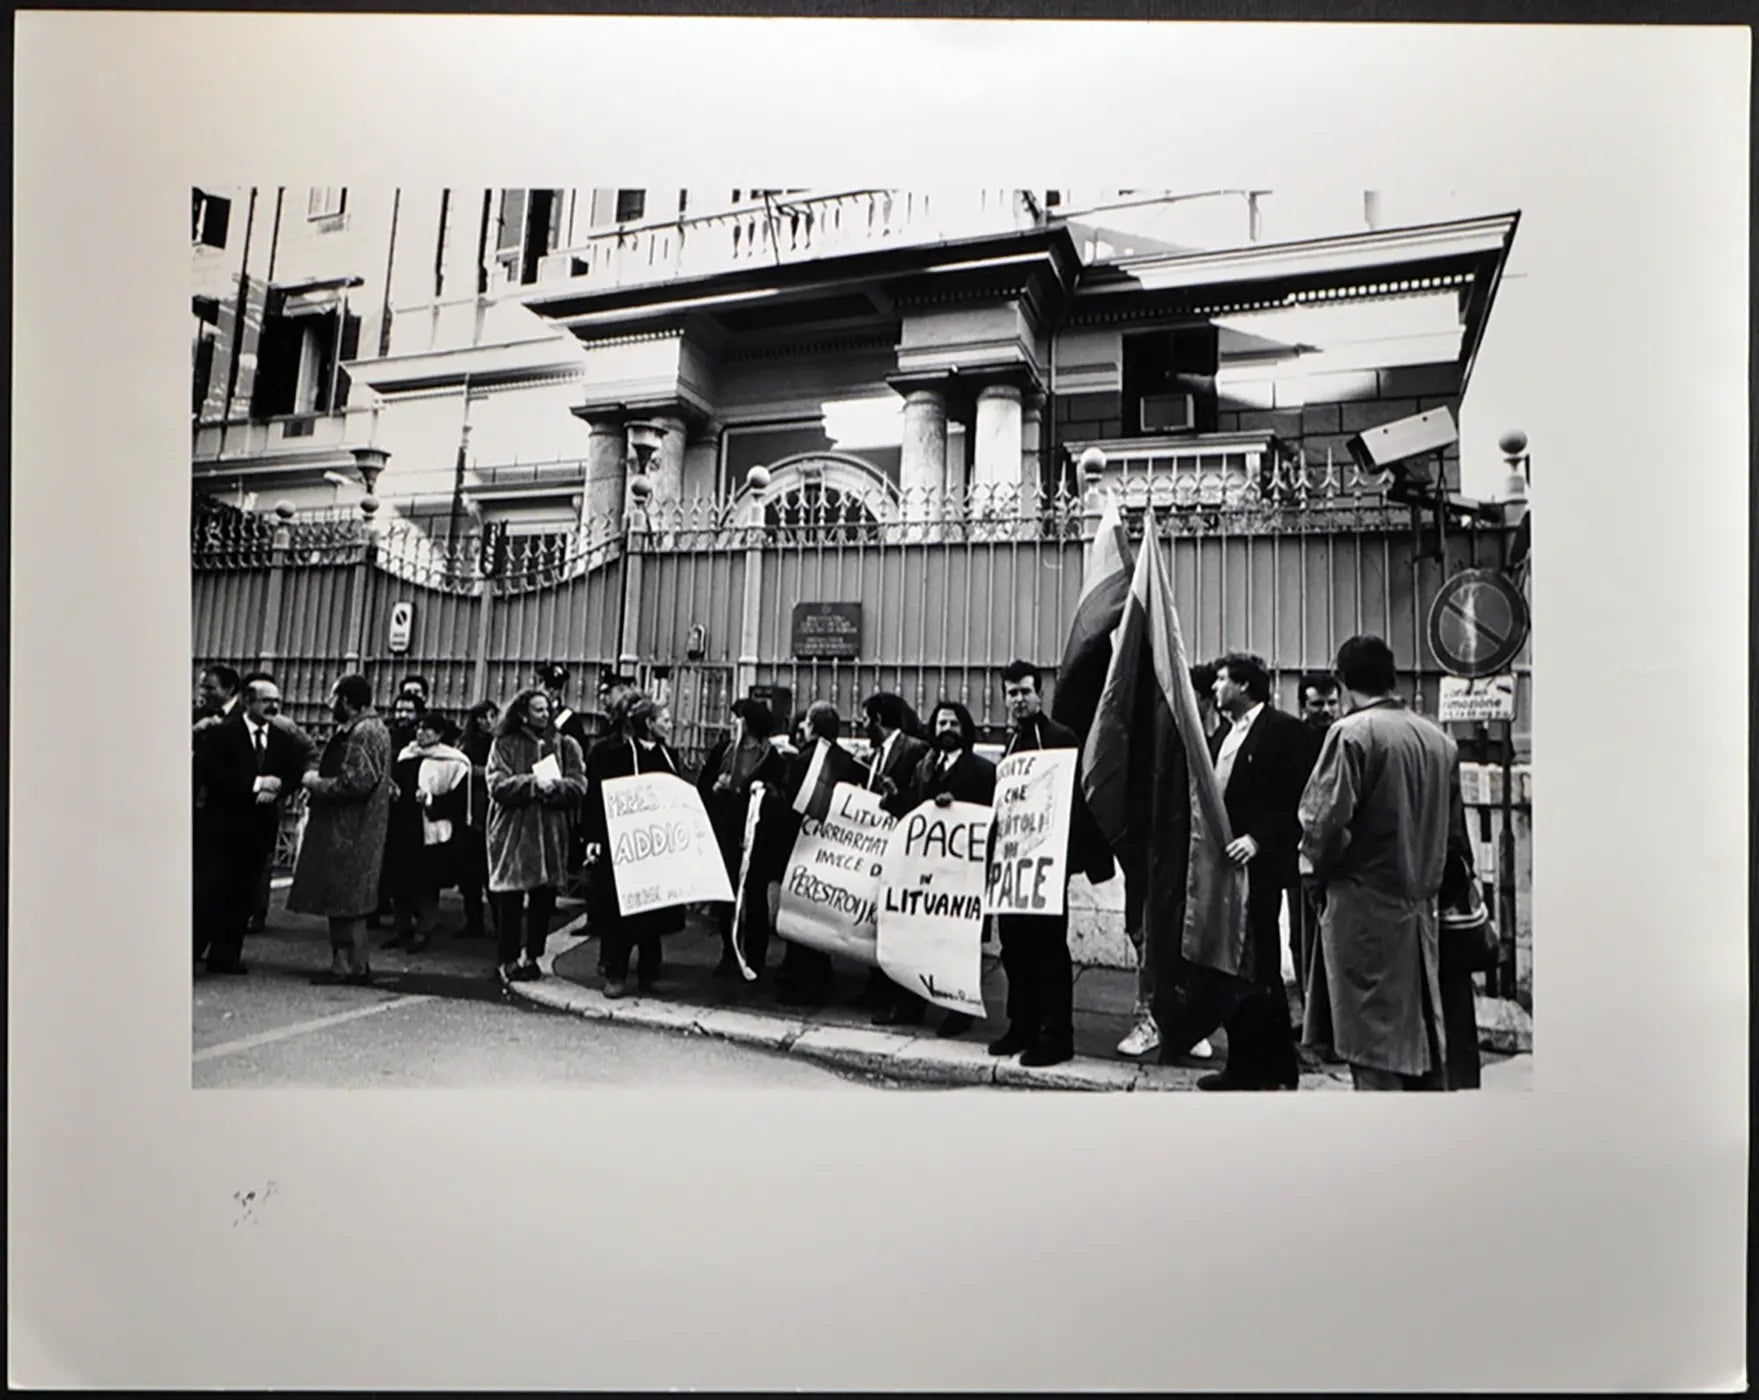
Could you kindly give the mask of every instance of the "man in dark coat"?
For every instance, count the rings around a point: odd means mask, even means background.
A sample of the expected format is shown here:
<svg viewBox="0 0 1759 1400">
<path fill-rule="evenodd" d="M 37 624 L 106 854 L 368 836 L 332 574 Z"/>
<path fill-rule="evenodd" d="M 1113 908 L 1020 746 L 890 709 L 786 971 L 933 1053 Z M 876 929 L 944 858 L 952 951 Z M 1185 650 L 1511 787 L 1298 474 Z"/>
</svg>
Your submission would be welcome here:
<svg viewBox="0 0 1759 1400">
<path fill-rule="evenodd" d="M 835 706 L 825 701 L 814 701 L 801 718 L 796 751 L 788 757 L 779 790 L 772 794 L 763 811 L 758 837 L 765 880 L 779 904 L 779 884 L 785 874 L 801 825 L 801 815 L 794 807 L 811 766 L 814 751 L 821 740 L 828 744 L 828 779 L 860 781 L 861 774 L 854 757 L 840 746 L 842 720 Z M 779 999 L 786 1005 L 819 1006 L 831 1000 L 836 968 L 828 952 L 786 939 L 777 977 Z"/>
<path fill-rule="evenodd" d="M 870 695 L 863 703 L 865 733 L 870 749 L 863 781 L 865 788 L 884 798 L 894 796 L 905 789 L 921 759 L 931 751 L 927 742 L 911 733 L 912 722 L 910 708 L 901 696 L 892 692 L 881 691 Z M 892 1006 L 894 985 L 877 966 L 871 969 L 861 1002 L 884 1011 Z"/>
<path fill-rule="evenodd" d="M 205 956 L 209 974 L 242 974 L 248 971 L 242 960 L 243 940 L 256 900 L 258 875 L 273 849 L 283 800 L 297 789 L 306 769 L 310 746 L 270 719 L 279 706 L 279 692 L 272 682 L 256 681 L 246 688 L 243 704 L 228 718 L 196 735 L 196 769 L 206 796 L 206 821 L 197 830 L 205 849 L 197 857 L 210 867 L 216 885 L 197 932 L 197 954 Z"/>
<path fill-rule="evenodd" d="M 770 741 L 776 721 L 767 703 L 746 698 L 735 701 L 731 709 L 732 729 L 709 753 L 697 782 L 731 884 L 737 889 L 745 859 L 745 829 L 751 792 L 754 783 L 770 790 L 782 781 L 786 766 L 784 756 Z M 767 902 L 760 887 L 753 898 L 750 891 L 743 907 L 744 939 L 748 966 L 762 974 L 771 932 Z M 720 977 L 739 976 L 734 941 L 733 915 L 738 903 L 717 909 L 723 948 L 713 975 Z"/>
<path fill-rule="evenodd" d="M 1008 1030 L 987 1048 L 993 1056 L 1020 1054 L 1022 1066 L 1050 1066 L 1073 1059 L 1073 969 L 1069 951 L 1066 891 L 1063 912 L 1056 915 L 999 915 L 996 920 L 1007 987 Z M 1017 659 L 1001 671 L 1005 697 L 1013 726 L 1003 758 L 1020 752 L 1061 749 L 1080 751 L 1080 737 L 1044 714 L 1039 671 L 1032 663 Z M 1086 804 L 1079 762 L 1073 786 L 1068 870 L 1082 872 L 1095 884 L 1111 879 L 1116 870 L 1112 854 Z"/>
<path fill-rule="evenodd" d="M 995 765 L 972 751 L 976 735 L 975 724 L 965 705 L 942 700 L 931 713 L 928 726 L 935 746 L 922 757 L 904 789 L 882 800 L 883 808 L 899 819 L 928 801 L 943 806 L 965 802 L 987 807 L 993 805 L 996 781 Z M 878 1025 L 919 1024 L 928 1003 L 919 994 L 893 983 L 893 1004 L 873 1019 Z M 943 1039 L 961 1035 L 975 1023 L 970 1014 L 948 1011 L 936 1032 Z"/>
<path fill-rule="evenodd" d="M 1279 918 L 1285 890 L 1298 890 L 1297 851 L 1301 830 L 1297 810 L 1311 764 L 1310 740 L 1298 718 L 1269 706 L 1270 676 L 1261 658 L 1234 652 L 1216 662 L 1215 700 L 1230 724 L 1209 741 L 1233 836 L 1227 855 L 1247 870 L 1247 935 L 1239 979 L 1196 967 L 1187 969 L 1197 985 L 1193 1003 L 1227 1028 L 1229 1049 L 1225 1070 L 1199 1078 L 1198 1087 L 1213 1090 L 1293 1089 L 1298 1086 L 1299 1067 L 1282 978 Z"/>
<path fill-rule="evenodd" d="M 255 684 L 267 685 L 269 693 L 263 698 L 263 711 L 271 725 L 283 731 L 300 747 L 302 754 L 301 773 L 316 763 L 316 748 L 309 736 L 282 712 L 280 692 L 272 673 L 258 669 L 246 675 L 242 682 L 246 693 Z M 276 844 L 272 841 L 264 856 L 257 878 L 254 904 L 247 927 L 247 933 L 260 932 L 267 922 Z M 283 799 L 278 810 L 284 819 L 287 803 Z"/>
<path fill-rule="evenodd" d="M 330 923 L 332 966 L 318 981 L 371 985 L 366 920 L 378 903 L 390 800 L 392 756 L 388 729 L 373 707 L 371 684 L 357 672 L 340 678 L 332 693 L 332 712 L 339 725 L 325 746 L 317 768 L 303 776 L 310 812 L 287 903 L 288 910 L 326 916 Z"/>
</svg>

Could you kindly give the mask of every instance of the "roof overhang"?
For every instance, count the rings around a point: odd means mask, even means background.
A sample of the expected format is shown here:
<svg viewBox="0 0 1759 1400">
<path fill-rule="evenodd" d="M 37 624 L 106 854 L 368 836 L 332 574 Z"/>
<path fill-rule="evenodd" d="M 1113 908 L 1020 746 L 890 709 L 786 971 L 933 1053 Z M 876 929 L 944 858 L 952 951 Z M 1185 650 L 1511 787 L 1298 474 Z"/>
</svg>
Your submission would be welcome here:
<svg viewBox="0 0 1759 1400">
<path fill-rule="evenodd" d="M 1048 273 L 1064 291 L 1073 287 L 1080 265 L 1072 239 L 1062 227 L 1054 226 L 945 242 L 896 245 L 823 258 L 631 285 L 595 287 L 584 278 L 530 289 L 516 299 L 534 313 L 585 337 L 643 324 L 756 304 L 823 299 L 826 293 L 846 288 L 884 288 L 889 284 L 926 277 L 955 280 L 992 277 L 1027 279 L 1033 272 Z"/>
<path fill-rule="evenodd" d="M 1194 252 L 1142 255 L 1093 266 L 1083 275 L 1071 313 L 1077 318 L 1105 319 L 1129 310 L 1158 315 L 1183 310 L 1202 315 L 1342 296 L 1394 296 L 1449 285 L 1465 288 L 1459 361 L 1464 391 L 1517 228 L 1519 212 L 1294 242 Z"/>
</svg>

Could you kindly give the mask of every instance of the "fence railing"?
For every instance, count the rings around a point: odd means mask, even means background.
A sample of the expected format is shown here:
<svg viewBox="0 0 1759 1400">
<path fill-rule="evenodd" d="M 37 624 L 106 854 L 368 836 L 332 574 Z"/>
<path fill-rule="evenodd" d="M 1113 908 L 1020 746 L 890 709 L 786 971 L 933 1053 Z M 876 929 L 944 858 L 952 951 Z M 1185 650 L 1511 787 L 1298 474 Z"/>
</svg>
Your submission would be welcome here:
<svg viewBox="0 0 1759 1400">
<path fill-rule="evenodd" d="M 707 214 L 613 227 L 545 257 L 540 263 L 538 287 L 567 279 L 614 287 L 723 272 L 751 264 L 768 265 L 820 259 L 886 244 L 928 243 L 1031 228 L 1042 220 L 1025 192 L 1004 190 L 948 191 L 861 190 L 792 198 L 783 197 Z"/>
<path fill-rule="evenodd" d="M 620 517 L 598 512 L 555 534 L 508 536 L 495 529 L 436 539 L 412 522 L 336 510 L 316 518 L 202 509 L 191 526 L 196 660 L 272 668 L 295 720 L 323 725 L 328 688 L 343 670 L 362 670 L 383 690 L 412 670 L 429 676 L 436 703 L 454 712 L 483 697 L 506 699 L 544 662 L 569 666 L 583 707 L 600 677 L 615 671 L 668 682 L 695 701 L 702 732 L 722 720 L 722 700 L 760 684 L 783 688 L 798 702 L 825 697 L 849 715 L 871 690 L 892 688 L 923 709 L 944 694 L 968 704 L 981 725 L 1002 724 L 998 669 L 1019 656 L 1055 670 L 1081 589 L 1084 558 L 1108 491 L 1116 491 L 1132 535 L 1153 525 L 1167 545 L 1173 588 L 1193 656 L 1243 649 L 1266 656 L 1287 705 L 1300 672 L 1328 667 L 1341 640 L 1363 630 L 1386 637 L 1419 707 L 1433 707 L 1440 674 L 1421 635 L 1429 604 L 1449 570 L 1500 563 L 1507 540 L 1486 525 L 1450 530 L 1444 561 L 1412 530 L 1410 510 L 1386 500 L 1386 479 L 1347 463 L 1271 459 L 1262 471 L 1142 471 L 1123 457 L 1108 464 L 1102 487 L 977 486 L 954 492 L 840 489 L 798 478 L 723 496 L 631 501 Z M 851 638 L 840 651 L 814 647 L 795 611 L 800 605 L 854 605 Z"/>
</svg>

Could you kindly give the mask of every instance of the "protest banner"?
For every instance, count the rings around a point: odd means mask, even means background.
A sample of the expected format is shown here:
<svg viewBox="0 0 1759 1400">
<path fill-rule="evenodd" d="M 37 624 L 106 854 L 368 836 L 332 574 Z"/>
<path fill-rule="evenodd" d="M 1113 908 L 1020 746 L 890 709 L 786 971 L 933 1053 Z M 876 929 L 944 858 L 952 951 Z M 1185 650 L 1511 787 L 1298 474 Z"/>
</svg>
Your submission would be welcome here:
<svg viewBox="0 0 1759 1400">
<path fill-rule="evenodd" d="M 603 785 L 609 852 L 615 871 L 620 913 L 625 915 L 698 901 L 733 901 L 733 895 L 709 819 L 696 788 L 671 772 L 604 779 Z"/>
<path fill-rule="evenodd" d="M 1054 916 L 1064 912 L 1073 787 L 1079 758 L 1077 750 L 1034 750 L 1006 757 L 998 764 L 994 814 L 995 834 L 984 899 L 984 914 Z"/>
<path fill-rule="evenodd" d="M 873 966 L 877 964 L 877 907 L 883 859 L 896 819 L 882 809 L 879 796 L 849 783 L 836 784 L 824 819 L 805 816 L 782 881 L 775 931 L 783 938 Z"/>
<path fill-rule="evenodd" d="M 989 807 L 959 801 L 943 807 L 927 802 L 907 814 L 892 832 L 883 863 L 877 946 L 879 965 L 891 980 L 945 1009 L 981 1018 L 985 1013 L 981 989 L 981 953 L 987 848 L 993 811 Z"/>
</svg>

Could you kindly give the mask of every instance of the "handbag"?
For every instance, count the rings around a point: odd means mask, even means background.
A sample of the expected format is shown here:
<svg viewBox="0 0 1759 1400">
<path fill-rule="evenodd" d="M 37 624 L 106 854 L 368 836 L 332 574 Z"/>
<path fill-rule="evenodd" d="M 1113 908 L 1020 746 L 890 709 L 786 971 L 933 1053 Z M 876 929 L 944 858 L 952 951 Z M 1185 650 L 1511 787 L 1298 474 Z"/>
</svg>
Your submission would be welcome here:
<svg viewBox="0 0 1759 1400">
<path fill-rule="evenodd" d="M 1439 914 L 1440 934 L 1448 943 L 1449 952 L 1458 958 L 1471 972 L 1487 972 L 1495 969 L 1500 961 L 1501 949 L 1499 935 L 1489 916 L 1475 871 L 1467 863 L 1466 876 L 1456 897 L 1442 904 Z"/>
</svg>

